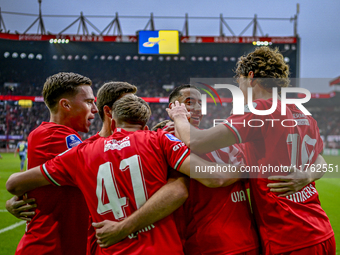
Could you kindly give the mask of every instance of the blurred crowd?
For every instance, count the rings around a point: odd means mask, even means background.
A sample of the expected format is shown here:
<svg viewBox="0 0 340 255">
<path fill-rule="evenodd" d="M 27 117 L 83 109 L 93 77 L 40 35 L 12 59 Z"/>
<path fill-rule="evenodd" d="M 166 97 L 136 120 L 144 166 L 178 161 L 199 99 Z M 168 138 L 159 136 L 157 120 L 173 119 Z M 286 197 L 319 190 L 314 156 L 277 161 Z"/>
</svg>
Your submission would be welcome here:
<svg viewBox="0 0 340 255">
<path fill-rule="evenodd" d="M 8 129 L 8 135 L 15 136 L 23 136 L 24 138 L 34 129 L 41 124 L 42 121 L 48 121 L 49 117 L 49 113 L 46 107 L 43 103 L 39 103 L 35 104 L 30 108 L 23 108 L 20 106 L 14 106 L 0 102 L 0 135 L 5 135 Z"/>
<path fill-rule="evenodd" d="M 49 120 L 49 113 L 44 103 L 35 102 L 31 108 L 23 108 L 10 101 L 4 102 L 0 100 L 0 136 L 5 134 L 12 135 L 18 135 L 26 138 L 30 132 L 43 122 Z M 168 97 L 172 90 L 163 88 L 163 84 L 178 86 L 185 83 L 189 83 L 190 79 L 182 77 L 185 82 L 175 81 L 169 81 L 169 77 L 165 75 L 151 76 L 145 73 L 145 77 L 142 75 L 137 78 L 137 76 L 130 75 L 131 78 L 126 80 L 130 83 L 138 86 L 138 96 L 145 97 Z M 321 135 L 326 139 L 327 136 L 340 136 L 340 107 L 314 107 L 310 109 L 313 117 L 317 120 Z M 32 79 L 28 80 L 23 78 L 18 87 L 5 86 L 1 86 L 0 95 L 20 95 L 41 96 L 44 80 Z M 223 103 L 223 105 L 208 104 L 206 116 L 204 114 L 200 127 L 203 128 L 208 128 L 216 125 L 224 119 L 228 117 L 232 108 L 232 104 Z M 167 103 L 151 103 L 150 106 L 152 111 L 152 115 L 148 124 L 150 128 L 159 122 L 169 118 L 165 110 L 168 105 Z M 82 134 L 84 140 L 100 130 L 101 126 L 101 121 L 98 115 L 97 115 L 88 134 Z M 93 88 L 95 95 L 100 87 L 105 81 L 96 78 L 91 80 L 93 81 Z M 340 148 L 340 142 L 337 142 L 328 144 L 332 147 Z M 223 96 L 229 96 L 220 94 Z"/>
</svg>

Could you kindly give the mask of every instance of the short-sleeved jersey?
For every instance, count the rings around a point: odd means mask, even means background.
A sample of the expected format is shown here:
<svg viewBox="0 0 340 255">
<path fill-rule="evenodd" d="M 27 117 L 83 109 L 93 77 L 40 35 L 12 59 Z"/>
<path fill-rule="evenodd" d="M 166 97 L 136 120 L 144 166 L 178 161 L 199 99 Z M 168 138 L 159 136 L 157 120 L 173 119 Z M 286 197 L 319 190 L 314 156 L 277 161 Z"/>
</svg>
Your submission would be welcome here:
<svg viewBox="0 0 340 255">
<path fill-rule="evenodd" d="M 334 235 L 328 218 L 320 205 L 317 191 L 313 182 L 294 194 L 286 197 L 278 197 L 276 193 L 271 192 L 267 185 L 269 183 L 268 176 L 289 174 L 279 170 L 283 166 L 293 165 L 297 166 L 314 163 L 318 154 L 322 152 L 323 145 L 316 122 L 311 116 L 305 115 L 294 106 L 287 106 L 287 115 L 281 115 L 281 103 L 278 99 L 277 109 L 272 114 L 263 116 L 252 114 L 246 105 L 244 115 L 232 115 L 227 120 L 226 126 L 233 132 L 238 142 L 245 143 L 245 154 L 248 166 L 257 166 L 257 170 L 267 168 L 267 173 L 255 172 L 250 173 L 250 185 L 252 205 L 256 221 L 262 240 L 264 252 L 279 253 L 295 250 L 323 242 Z M 253 101 L 253 106 L 258 110 L 266 110 L 272 107 L 272 99 L 265 100 L 261 99 Z"/>
<path fill-rule="evenodd" d="M 50 185 L 38 188 L 28 193 L 28 198 L 35 198 L 38 206 L 35 211 L 36 213 L 31 222 L 27 224 L 26 231 L 19 244 L 16 253 L 24 255 L 29 254 L 58 254 L 62 255 L 67 254 L 86 254 L 88 212 L 84 197 L 78 188 L 65 186 L 61 188 Z M 79 135 L 72 129 L 68 127 L 49 122 L 43 122 L 38 128 L 31 132 L 28 138 L 28 169 L 38 166 L 53 158 L 68 149 L 81 143 Z M 74 170 L 81 171 L 81 167 Z"/>
<path fill-rule="evenodd" d="M 247 192 L 243 181 L 239 181 L 226 187 L 218 188 L 209 188 L 192 179 L 190 183 L 189 197 L 184 206 L 185 215 L 187 226 L 186 230 L 185 253 L 190 255 L 207 254 L 237 254 L 256 249 L 259 245 L 258 239 L 249 203 Z M 207 154 L 205 158 L 209 161 L 220 163 L 226 163 L 236 165 L 243 163 L 243 153 L 238 145 L 232 146 L 220 149 Z"/>
<path fill-rule="evenodd" d="M 123 129 L 117 128 L 112 136 L 105 138 L 99 138 L 91 143 L 85 143 L 48 162 L 41 167 L 42 171 L 46 178 L 56 185 L 69 185 L 78 186 L 83 193 L 94 222 L 100 222 L 104 220 L 120 221 L 127 217 L 142 206 L 157 190 L 167 183 L 167 166 L 178 169 L 189 154 L 189 149 L 178 139 L 172 135 L 160 130 L 158 132 L 146 131 L 127 132 Z M 97 254 L 184 254 L 172 215 L 171 215 L 129 236 L 120 242 L 105 249 L 97 247 Z M 82 168 L 82 173 L 74 170 L 78 168 Z"/>
</svg>

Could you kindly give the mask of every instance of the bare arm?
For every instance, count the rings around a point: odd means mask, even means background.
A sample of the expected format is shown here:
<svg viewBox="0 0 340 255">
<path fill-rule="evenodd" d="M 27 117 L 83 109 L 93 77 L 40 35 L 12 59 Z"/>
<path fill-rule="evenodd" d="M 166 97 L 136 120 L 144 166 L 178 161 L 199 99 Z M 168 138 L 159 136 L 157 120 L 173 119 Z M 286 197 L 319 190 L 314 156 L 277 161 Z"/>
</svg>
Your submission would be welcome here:
<svg viewBox="0 0 340 255">
<path fill-rule="evenodd" d="M 50 183 L 45 178 L 41 172 L 39 166 L 38 166 L 27 171 L 18 173 L 15 173 L 10 176 L 6 183 L 6 189 L 11 193 L 14 195 L 21 196 L 27 192 L 41 186 L 49 185 Z"/>
<path fill-rule="evenodd" d="M 226 172 L 221 171 L 199 172 L 195 171 L 197 166 L 209 167 L 213 167 L 210 169 L 216 169 L 217 166 L 222 167 L 228 167 L 233 165 L 227 164 L 218 164 L 214 162 L 209 162 L 201 158 L 193 153 L 191 153 L 184 161 L 179 169 L 179 171 L 193 178 L 204 185 L 212 188 L 229 186 L 237 181 L 242 177 L 242 173 L 240 171 L 240 166 L 233 166 L 236 168 L 236 172 L 228 171 L 224 171 Z"/>
<path fill-rule="evenodd" d="M 218 125 L 209 129 L 204 130 L 200 130 L 190 125 L 187 119 L 188 113 L 183 103 L 180 105 L 177 100 L 173 105 L 171 109 L 167 108 L 167 111 L 170 117 L 174 120 L 175 126 L 175 130 L 176 136 L 180 138 L 192 151 L 198 154 L 205 154 L 212 151 L 232 145 L 236 143 L 236 140 L 233 133 L 229 129 L 223 125 Z"/>
<path fill-rule="evenodd" d="M 184 203 L 188 196 L 188 187 L 189 179 L 186 177 L 182 176 L 177 178 L 170 178 L 167 184 L 158 190 L 153 196 L 149 198 L 143 206 L 121 222 L 110 221 L 106 220 L 102 222 L 91 224 L 96 228 L 96 236 L 100 247 L 107 247 L 112 245 L 127 237 L 130 234 L 149 226 L 154 223 L 164 218 L 172 213 Z"/>
<path fill-rule="evenodd" d="M 290 170 L 293 172 L 286 176 L 271 176 L 267 179 L 274 181 L 279 181 L 276 183 L 270 183 L 266 186 L 270 188 L 270 192 L 283 193 L 277 196 L 283 197 L 290 195 L 300 190 L 307 185 L 312 182 L 319 179 L 324 175 L 326 171 L 319 171 L 321 172 L 313 171 L 313 166 L 309 166 L 305 171 L 300 171 L 299 169 L 293 168 Z M 314 163 L 314 165 L 319 165 L 323 166 L 322 169 L 328 169 L 328 165 L 322 156 L 319 154 Z"/>
</svg>

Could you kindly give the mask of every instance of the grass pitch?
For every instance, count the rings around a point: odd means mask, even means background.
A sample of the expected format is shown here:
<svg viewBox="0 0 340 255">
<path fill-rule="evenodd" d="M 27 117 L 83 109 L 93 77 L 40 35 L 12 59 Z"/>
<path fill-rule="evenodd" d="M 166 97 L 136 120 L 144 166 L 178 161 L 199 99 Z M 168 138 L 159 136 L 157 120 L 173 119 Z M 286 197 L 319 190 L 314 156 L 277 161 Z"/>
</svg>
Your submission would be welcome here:
<svg viewBox="0 0 340 255">
<path fill-rule="evenodd" d="M 20 222 L 22 221 L 16 218 L 6 211 L 5 206 L 6 201 L 13 196 L 9 193 L 8 193 L 5 187 L 5 183 L 11 174 L 20 171 L 20 157 L 14 157 L 14 153 L 1 153 L 2 157 L 0 160 L 0 222 L 0 254 L 7 255 L 14 254 L 17 246 L 20 240 L 24 233 L 25 228 L 25 224 L 19 226 L 10 230 L 4 231 L 4 229 L 11 226 L 16 223 Z"/>
<path fill-rule="evenodd" d="M 15 250 L 23 234 L 24 234 L 25 224 L 19 226 L 9 230 L 5 231 L 4 230 L 12 225 L 21 221 L 17 219 L 6 211 L 5 206 L 5 202 L 13 196 L 5 190 L 5 184 L 8 178 L 12 173 L 20 171 L 20 161 L 18 157 L 15 158 L 13 153 L 3 153 L 0 162 L 0 236 L 0 254 L 9 255 L 15 253 Z M 336 242 L 340 245 L 340 218 L 339 214 L 340 208 L 340 179 L 334 179 L 322 178 L 316 182 L 316 186 L 319 193 L 322 208 L 326 211 L 332 225 L 335 235 Z M 340 166 L 340 156 L 324 156 L 327 162 Z M 337 245 L 337 254 L 340 254 L 339 245 Z"/>
</svg>

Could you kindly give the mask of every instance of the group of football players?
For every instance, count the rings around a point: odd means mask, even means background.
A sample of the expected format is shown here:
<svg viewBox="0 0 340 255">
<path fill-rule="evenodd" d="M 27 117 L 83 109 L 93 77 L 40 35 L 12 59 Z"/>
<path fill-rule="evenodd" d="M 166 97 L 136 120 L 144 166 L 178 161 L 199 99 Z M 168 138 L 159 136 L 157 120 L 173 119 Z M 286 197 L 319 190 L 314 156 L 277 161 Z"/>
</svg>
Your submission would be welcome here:
<svg viewBox="0 0 340 255">
<path fill-rule="evenodd" d="M 17 217 L 27 220 L 26 231 L 17 248 L 16 254 L 224 254 L 335 254 L 335 243 L 334 234 L 328 218 L 320 205 L 314 181 L 323 176 L 304 168 L 288 175 L 274 176 L 269 173 L 242 173 L 239 168 L 244 165 L 256 166 L 263 165 L 283 166 L 325 163 L 321 155 L 323 145 L 316 122 L 311 116 L 305 115 L 295 106 L 287 105 L 286 116 L 281 115 L 280 105 L 270 116 L 274 120 L 295 119 L 297 125 L 288 127 L 267 125 L 252 128 L 241 124 L 250 120 L 269 118 L 246 111 L 244 115 L 231 115 L 224 124 L 205 130 L 198 129 L 201 119 L 201 92 L 193 85 L 183 85 L 174 89 L 169 98 L 168 114 L 173 121 L 158 124 L 151 132 L 146 125 L 151 115 L 151 110 L 146 102 L 135 95 L 137 87 L 125 82 L 107 82 L 98 90 L 96 105 L 89 78 L 73 73 L 59 73 L 48 78 L 44 84 L 43 93 L 44 100 L 50 112 L 50 122 L 44 122 L 28 136 L 28 171 L 12 174 L 5 187 L 15 196 L 6 203 L 7 210 Z M 245 97 L 249 92 L 256 110 L 269 110 L 273 104 L 272 87 L 285 87 L 289 85 L 289 69 L 278 50 L 267 47 L 260 47 L 238 60 L 235 72 L 239 86 Z M 197 166 L 215 166 L 216 164 L 237 166 L 238 172 L 215 172 L 189 179 L 191 169 Z M 92 120 L 98 111 L 103 122 L 102 129 L 94 136 L 82 142 L 78 132 L 88 132 Z M 279 79 L 277 83 L 267 82 L 266 78 Z M 246 186 L 251 191 L 249 202 Z"/>
</svg>

